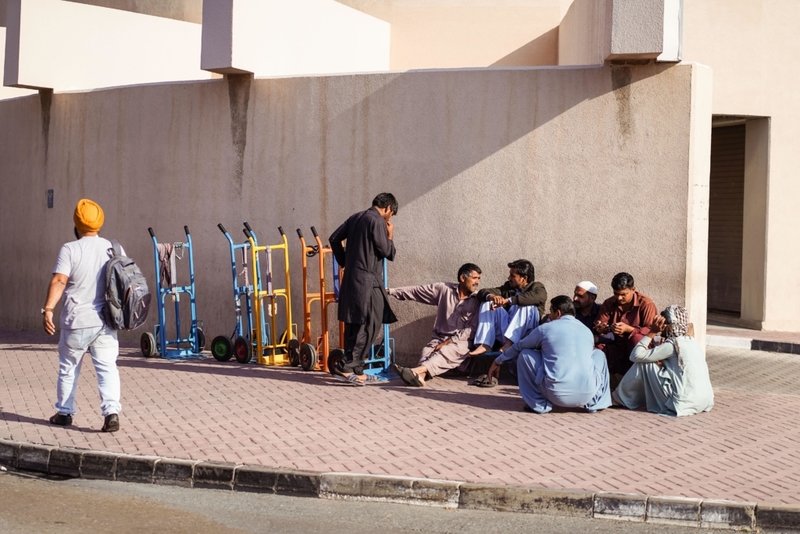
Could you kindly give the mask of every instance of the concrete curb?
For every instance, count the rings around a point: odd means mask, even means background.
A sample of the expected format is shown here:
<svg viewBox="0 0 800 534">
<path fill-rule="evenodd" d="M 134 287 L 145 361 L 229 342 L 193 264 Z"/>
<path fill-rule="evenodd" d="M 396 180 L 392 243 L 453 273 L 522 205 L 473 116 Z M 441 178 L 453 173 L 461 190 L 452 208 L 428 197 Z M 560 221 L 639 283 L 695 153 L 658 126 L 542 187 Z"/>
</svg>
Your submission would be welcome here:
<svg viewBox="0 0 800 534">
<path fill-rule="evenodd" d="M 708 334 L 706 340 L 706 346 L 711 347 L 734 348 L 748 350 L 800 355 L 800 343 L 785 342 L 764 340 L 753 338 L 730 336 L 719 334 Z"/>
<path fill-rule="evenodd" d="M 702 528 L 755 529 L 800 529 L 800 507 L 768 505 L 745 502 L 619 493 L 545 489 L 520 486 L 482 484 L 408 477 L 308 471 L 123 454 L 32 444 L 0 439 L 0 464 L 15 469 L 75 477 L 251 492 L 270 493 L 324 498 L 389 502 L 450 508 L 502 511 L 682 525 Z"/>
</svg>

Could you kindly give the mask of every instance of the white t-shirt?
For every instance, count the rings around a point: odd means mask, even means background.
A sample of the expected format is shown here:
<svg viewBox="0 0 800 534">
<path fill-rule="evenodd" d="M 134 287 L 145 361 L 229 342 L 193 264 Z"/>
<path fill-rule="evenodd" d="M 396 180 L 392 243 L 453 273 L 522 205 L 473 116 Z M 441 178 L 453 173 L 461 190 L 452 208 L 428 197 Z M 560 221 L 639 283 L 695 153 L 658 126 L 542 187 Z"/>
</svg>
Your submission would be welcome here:
<svg viewBox="0 0 800 534">
<path fill-rule="evenodd" d="M 109 250 L 113 246 L 109 240 L 96 236 L 85 236 L 79 240 L 67 243 L 62 246 L 59 252 L 53 274 L 63 274 L 69 278 L 63 296 L 63 306 L 60 317 L 60 325 L 62 329 L 77 329 L 103 326 L 101 311 L 104 305 L 105 279 L 105 265 L 110 257 Z"/>
</svg>

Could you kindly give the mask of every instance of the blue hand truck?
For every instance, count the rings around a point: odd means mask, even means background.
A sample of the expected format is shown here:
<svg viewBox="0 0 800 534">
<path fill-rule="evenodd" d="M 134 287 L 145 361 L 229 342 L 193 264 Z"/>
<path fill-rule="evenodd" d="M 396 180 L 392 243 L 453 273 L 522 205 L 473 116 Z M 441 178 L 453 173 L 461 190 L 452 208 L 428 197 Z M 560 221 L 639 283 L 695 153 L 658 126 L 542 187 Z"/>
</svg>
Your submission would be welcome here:
<svg viewBox="0 0 800 534">
<path fill-rule="evenodd" d="M 365 361 L 364 368 L 364 373 L 376 376 L 382 379 L 389 380 L 396 377 L 391 368 L 395 358 L 395 345 L 394 338 L 390 337 L 389 324 L 383 324 L 383 336 L 379 343 L 373 345 L 370 350 L 370 358 Z M 328 368 L 332 374 L 337 370 L 342 372 L 345 356 L 343 351 L 333 351 L 328 356 Z M 388 263 L 385 258 L 383 261 L 383 281 L 384 289 L 388 289 Z M 334 275 L 334 292 L 336 300 L 338 302 L 339 288 L 339 283 L 338 278 Z"/>
<path fill-rule="evenodd" d="M 161 243 L 162 254 L 159 253 L 159 244 L 152 228 L 147 228 L 153 244 L 154 254 L 159 322 L 154 326 L 154 332 L 144 332 L 140 339 L 141 352 L 146 358 L 162 356 L 168 359 L 187 359 L 205 357 L 202 353 L 205 343 L 202 321 L 197 321 L 196 310 L 196 294 L 192 239 L 188 227 L 184 226 L 187 242 Z M 187 338 L 182 336 L 180 313 L 180 298 L 182 294 L 188 294 L 190 301 L 191 322 Z M 165 302 L 168 295 L 173 299 L 175 314 L 176 338 L 167 340 Z M 188 257 L 190 283 L 186 285 L 177 285 L 176 259 L 182 259 L 185 252 Z M 162 267 L 168 257 L 169 279 L 162 279 Z M 162 256 L 165 260 L 162 264 Z"/>
<path fill-rule="evenodd" d="M 250 297 L 252 287 L 249 282 L 248 262 L 249 250 L 249 240 L 237 245 L 223 225 L 219 222 L 218 227 L 228 242 L 230 255 L 236 324 L 230 336 L 219 335 L 212 340 L 211 349 L 212 356 L 219 361 L 229 361 L 233 355 L 233 340 L 240 338 L 249 338 L 249 333 L 252 328 L 252 313 Z M 241 269 L 237 268 L 236 251 L 241 249 Z M 240 285 L 239 277 L 243 277 L 243 281 Z M 247 314 L 243 315 L 243 306 Z"/>
</svg>

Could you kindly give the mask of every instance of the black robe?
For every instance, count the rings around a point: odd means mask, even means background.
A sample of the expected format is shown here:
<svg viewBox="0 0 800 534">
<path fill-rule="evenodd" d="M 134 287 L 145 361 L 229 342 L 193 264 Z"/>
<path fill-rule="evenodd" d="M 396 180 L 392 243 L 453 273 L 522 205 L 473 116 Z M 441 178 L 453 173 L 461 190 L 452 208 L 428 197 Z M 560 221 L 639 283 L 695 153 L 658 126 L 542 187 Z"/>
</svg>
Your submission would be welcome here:
<svg viewBox="0 0 800 534">
<path fill-rule="evenodd" d="M 354 324 L 364 324 L 368 313 L 370 300 L 373 288 L 377 287 L 384 288 L 382 262 L 384 258 L 393 261 L 396 252 L 393 241 L 389 239 L 386 222 L 373 206 L 350 217 L 330 235 L 329 242 L 337 262 L 345 267 L 338 303 L 338 319 L 343 322 Z M 384 302 L 383 323 L 392 323 L 397 320 L 390 307 L 384 290 L 382 291 Z M 347 246 L 345 251 L 344 240 Z"/>
</svg>

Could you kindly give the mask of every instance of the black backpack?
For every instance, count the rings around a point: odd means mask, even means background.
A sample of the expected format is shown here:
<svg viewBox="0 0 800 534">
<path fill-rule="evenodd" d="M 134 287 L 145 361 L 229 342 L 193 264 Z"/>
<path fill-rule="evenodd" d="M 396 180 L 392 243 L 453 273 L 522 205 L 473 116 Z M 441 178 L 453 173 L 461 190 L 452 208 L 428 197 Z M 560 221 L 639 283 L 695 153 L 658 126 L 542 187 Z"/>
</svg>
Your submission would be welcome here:
<svg viewBox="0 0 800 534">
<path fill-rule="evenodd" d="M 122 255 L 120 244 L 116 240 L 112 240 L 112 248 L 108 251 L 112 255 L 106 265 L 105 281 L 106 281 L 105 302 L 102 312 L 104 322 L 109 327 L 116 330 L 132 330 L 141 326 L 146 320 L 150 307 L 151 295 L 144 275 L 132 259 Z"/>
</svg>

